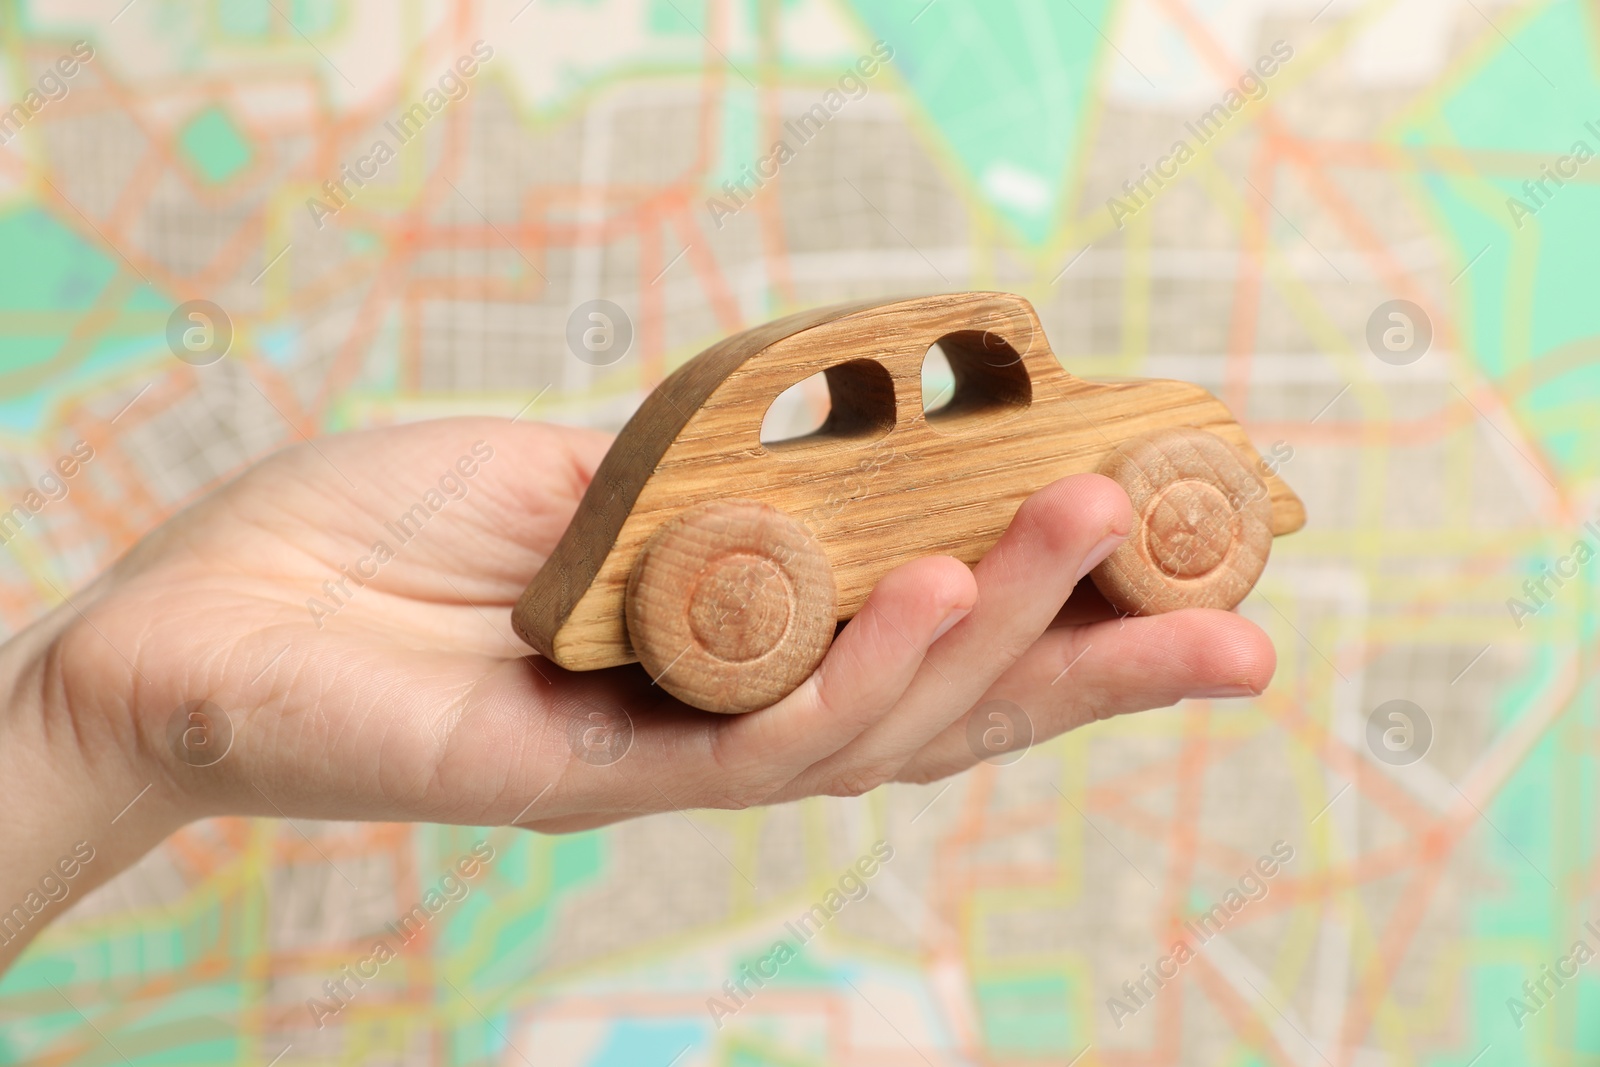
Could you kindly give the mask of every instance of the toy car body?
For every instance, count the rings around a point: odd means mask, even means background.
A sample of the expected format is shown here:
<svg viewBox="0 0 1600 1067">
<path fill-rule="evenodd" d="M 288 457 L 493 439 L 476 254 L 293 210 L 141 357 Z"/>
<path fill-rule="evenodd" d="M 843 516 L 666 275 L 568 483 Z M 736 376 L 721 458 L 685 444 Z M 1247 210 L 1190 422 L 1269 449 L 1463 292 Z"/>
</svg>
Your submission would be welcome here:
<svg viewBox="0 0 1600 1067">
<path fill-rule="evenodd" d="M 1231 608 L 1255 583 L 1272 537 L 1303 525 L 1303 504 L 1261 458 L 1225 406 L 1202 387 L 1173 380 L 1089 381 L 1068 374 L 1052 353 L 1034 308 L 1022 297 L 999 293 L 967 293 L 809 310 L 732 336 L 704 351 L 662 382 L 625 426 L 600 465 L 568 529 L 513 611 L 514 628 L 537 651 L 567 669 L 590 670 L 641 660 L 665 688 L 700 708 L 749 711 L 792 689 L 815 665 L 818 622 L 796 663 L 771 655 L 803 618 L 827 613 L 824 652 L 835 622 L 853 616 L 882 575 L 913 558 L 946 553 L 973 564 L 995 543 L 1026 496 L 1063 476 L 1103 469 L 1127 487 L 1150 536 L 1135 533 L 1122 571 L 1157 568 L 1143 605 L 1118 587 L 1113 566 L 1095 579 L 1124 610 L 1161 611 L 1192 603 Z M 759 439 L 765 413 L 779 393 L 822 371 L 833 405 L 824 425 L 811 435 L 770 445 Z M 948 406 L 924 413 L 921 368 L 935 342 L 945 351 L 956 380 Z M 656 577 L 643 576 L 646 561 L 665 538 L 689 553 L 661 549 L 675 561 Z M 796 554 L 825 562 L 835 594 L 817 589 L 816 567 L 795 573 Z M 1203 591 L 1220 569 L 1241 572 L 1220 593 Z M 741 578 L 727 570 L 733 557 L 765 574 Z M 1181 471 L 1145 477 L 1179 453 Z M 755 531 L 771 522 L 785 527 L 781 537 Z M 755 634 L 724 640 L 728 626 Z M 1210 458 L 1196 468 L 1191 444 Z"/>
</svg>

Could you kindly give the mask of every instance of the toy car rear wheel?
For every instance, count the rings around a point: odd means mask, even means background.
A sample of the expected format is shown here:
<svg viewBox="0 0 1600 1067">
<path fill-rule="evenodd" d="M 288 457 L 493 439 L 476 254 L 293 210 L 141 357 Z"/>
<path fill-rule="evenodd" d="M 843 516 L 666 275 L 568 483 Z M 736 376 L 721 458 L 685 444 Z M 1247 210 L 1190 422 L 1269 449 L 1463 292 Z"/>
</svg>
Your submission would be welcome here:
<svg viewBox="0 0 1600 1067">
<path fill-rule="evenodd" d="M 629 636 L 640 662 L 662 688 L 692 706 L 713 712 L 742 713 L 772 705 L 797 687 L 820 663 L 835 633 L 837 591 L 830 563 L 818 544 L 799 523 L 772 506 L 746 500 L 723 500 L 692 507 L 657 530 L 644 547 L 632 571 L 624 602 Z"/>
<path fill-rule="evenodd" d="M 1114 607 L 1129 614 L 1157 614 L 1188 607 L 1233 608 L 1247 595 L 1263 571 L 1272 542 L 1270 497 L 1263 479 L 1231 444 L 1206 431 L 1185 427 L 1159 431 L 1126 441 L 1103 459 L 1099 472 L 1115 480 L 1128 494 L 1138 521 L 1130 537 L 1091 573 L 1096 586 Z"/>
</svg>

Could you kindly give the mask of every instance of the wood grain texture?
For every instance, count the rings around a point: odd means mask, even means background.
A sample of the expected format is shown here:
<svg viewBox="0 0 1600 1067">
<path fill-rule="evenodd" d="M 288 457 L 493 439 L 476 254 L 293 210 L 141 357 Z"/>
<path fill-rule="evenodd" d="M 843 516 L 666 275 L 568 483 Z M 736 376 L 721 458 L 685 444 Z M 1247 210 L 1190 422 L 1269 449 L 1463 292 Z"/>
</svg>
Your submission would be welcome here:
<svg viewBox="0 0 1600 1067">
<path fill-rule="evenodd" d="M 513 611 L 513 625 L 528 644 L 563 667 L 584 671 L 634 661 L 623 608 L 630 574 L 644 546 L 659 528 L 689 507 L 732 497 L 777 507 L 805 528 L 833 566 L 839 618 L 853 617 L 878 579 L 898 565 L 929 554 L 949 554 L 973 564 L 994 544 L 1025 497 L 1057 478 L 1098 469 L 1105 456 L 1127 440 L 1181 425 L 1209 431 L 1232 445 L 1251 467 L 1261 459 L 1224 405 L 1200 386 L 1169 380 L 1095 382 L 1068 375 L 1052 353 L 1033 307 L 1019 296 L 997 293 L 965 293 L 812 310 L 726 338 L 683 366 L 647 397 L 602 462 L 568 529 Z M 784 389 L 826 371 L 834 397 L 834 411 L 817 434 L 765 447 L 759 433 L 768 406 Z M 924 416 L 920 373 L 927 350 L 941 341 L 958 382 L 949 407 Z M 1265 473 L 1273 534 L 1291 533 L 1305 522 L 1302 503 L 1280 478 Z"/>
<path fill-rule="evenodd" d="M 1114 607 L 1129 614 L 1156 614 L 1187 607 L 1233 608 L 1250 592 L 1265 566 L 1272 542 L 1272 510 L 1265 483 L 1232 446 L 1210 432 L 1185 427 L 1162 430 L 1124 442 L 1101 462 L 1100 472 L 1118 483 L 1128 494 L 1137 522 L 1133 534 L 1091 573 L 1095 584 Z"/>
<path fill-rule="evenodd" d="M 836 590 L 830 561 L 805 529 L 776 509 L 754 501 L 731 500 L 700 504 L 663 525 L 647 542 L 634 567 L 626 593 L 626 621 L 635 652 L 656 683 L 685 702 L 710 712 L 739 713 L 766 707 L 788 694 L 816 668 L 833 640 L 836 618 Z"/>
</svg>

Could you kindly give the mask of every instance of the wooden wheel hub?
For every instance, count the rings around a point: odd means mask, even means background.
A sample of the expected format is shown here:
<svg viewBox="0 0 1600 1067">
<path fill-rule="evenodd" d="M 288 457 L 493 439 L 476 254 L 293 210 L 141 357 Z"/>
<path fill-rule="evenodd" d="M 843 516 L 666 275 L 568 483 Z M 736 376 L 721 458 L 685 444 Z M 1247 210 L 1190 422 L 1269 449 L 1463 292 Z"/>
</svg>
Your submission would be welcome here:
<svg viewBox="0 0 1600 1067">
<path fill-rule="evenodd" d="M 1209 483 L 1191 479 L 1175 483 L 1154 498 L 1144 517 L 1145 533 L 1151 557 L 1163 571 L 1178 578 L 1195 578 L 1210 572 L 1223 562 L 1242 525 L 1240 517 L 1223 493 Z"/>
<path fill-rule="evenodd" d="M 750 553 L 733 553 L 713 560 L 701 571 L 691 596 L 688 617 L 690 630 L 701 647 L 716 658 L 735 664 L 764 656 L 778 645 L 789 625 L 794 592 L 781 568 L 768 558 Z"/>
<path fill-rule="evenodd" d="M 656 531 L 642 549 L 630 577 L 624 604 L 629 638 L 640 661 L 659 686 L 685 702 L 704 710 L 733 713 L 763 708 L 785 697 L 817 667 L 832 641 L 836 621 L 837 591 L 830 561 L 804 528 L 775 507 L 748 500 L 722 500 L 690 507 Z"/>
<path fill-rule="evenodd" d="M 1231 445 L 1211 433 L 1187 426 L 1128 439 L 1106 456 L 1099 471 L 1117 482 L 1127 493 L 1141 527 L 1092 572 L 1093 581 L 1118 611 L 1149 615 L 1190 607 L 1232 609 L 1248 594 L 1264 568 L 1272 542 L 1270 497 L 1262 478 Z"/>
</svg>

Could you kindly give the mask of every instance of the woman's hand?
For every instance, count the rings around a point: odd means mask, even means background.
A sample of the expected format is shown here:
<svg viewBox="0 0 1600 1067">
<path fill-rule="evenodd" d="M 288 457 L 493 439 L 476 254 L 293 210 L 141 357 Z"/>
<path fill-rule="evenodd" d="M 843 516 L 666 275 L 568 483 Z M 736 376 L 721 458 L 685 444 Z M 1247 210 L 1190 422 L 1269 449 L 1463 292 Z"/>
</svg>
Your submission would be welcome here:
<svg viewBox="0 0 1600 1067">
<path fill-rule="evenodd" d="M 742 807 L 818 794 L 855 795 L 891 780 L 926 782 L 970 767 L 1012 727 L 1038 741 L 1102 717 L 1172 704 L 1186 696 L 1238 696 L 1262 691 L 1274 671 L 1274 650 L 1260 629 L 1231 612 L 1192 610 L 1148 618 L 1118 618 L 1081 578 L 1127 534 L 1133 520 L 1121 489 L 1094 474 L 1059 480 L 1026 501 L 1002 539 L 974 569 L 948 557 L 924 558 L 887 575 L 808 681 L 774 707 L 739 717 L 703 713 L 672 700 L 636 666 L 572 674 L 531 653 L 511 632 L 508 611 L 564 530 L 610 439 L 594 432 L 490 419 L 455 419 L 328 437 L 277 453 L 154 530 L 111 570 L 0 650 L 0 679 L 13 687 L 0 736 L 0 797 L 27 828 L 0 848 L 6 891 L 21 892 L 80 838 L 98 850 L 88 877 L 101 881 L 187 821 L 221 814 L 501 824 L 564 832 L 676 807 Z M 991 723 L 996 700 L 1022 708 Z M 0 962 L 21 947 L 0 945 Z"/>
</svg>

